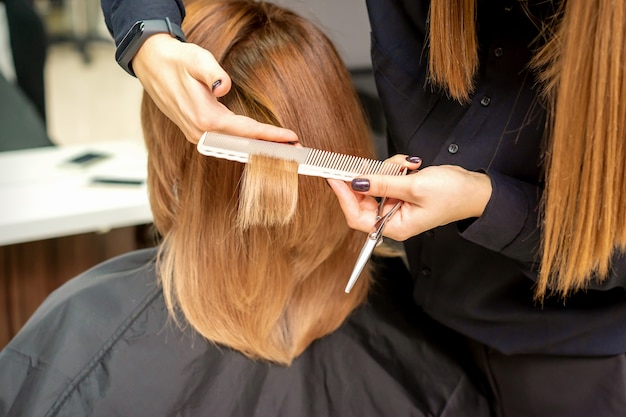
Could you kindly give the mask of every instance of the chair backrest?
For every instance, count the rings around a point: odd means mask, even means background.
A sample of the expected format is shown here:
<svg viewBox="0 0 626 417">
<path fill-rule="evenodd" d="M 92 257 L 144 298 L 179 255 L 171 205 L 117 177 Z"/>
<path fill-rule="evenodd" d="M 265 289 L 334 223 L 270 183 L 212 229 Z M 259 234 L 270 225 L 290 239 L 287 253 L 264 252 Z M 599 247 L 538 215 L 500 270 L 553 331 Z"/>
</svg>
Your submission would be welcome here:
<svg viewBox="0 0 626 417">
<path fill-rule="evenodd" d="M 48 38 L 43 19 L 36 11 L 31 0 L 0 0 L 0 3 L 4 3 L 9 32 L 10 43 L 17 84 L 34 105 L 44 124 L 46 124 L 44 70 L 48 44 Z"/>
<path fill-rule="evenodd" d="M 5 77 L 0 74 L 0 151 L 4 151 L 39 147 L 52 146 L 53 144 L 47 134 L 45 126 L 42 119 L 33 104 L 17 86 L 7 81 Z"/>
</svg>

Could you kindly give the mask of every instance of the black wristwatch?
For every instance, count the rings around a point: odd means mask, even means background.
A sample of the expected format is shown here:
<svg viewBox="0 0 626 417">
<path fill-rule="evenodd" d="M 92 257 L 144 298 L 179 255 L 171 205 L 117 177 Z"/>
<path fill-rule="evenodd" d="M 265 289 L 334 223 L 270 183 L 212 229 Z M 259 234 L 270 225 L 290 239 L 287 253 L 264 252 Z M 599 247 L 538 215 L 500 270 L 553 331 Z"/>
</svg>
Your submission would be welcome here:
<svg viewBox="0 0 626 417">
<path fill-rule="evenodd" d="M 167 17 L 162 20 L 148 20 L 138 21 L 131 27 L 118 46 L 116 52 L 116 60 L 123 69 L 133 76 L 136 76 L 132 68 L 131 62 L 139 49 L 147 39 L 149 37 L 155 34 L 162 33 L 168 33 L 173 37 L 183 42 L 186 41 L 183 31 L 177 24 L 173 23 Z"/>
</svg>

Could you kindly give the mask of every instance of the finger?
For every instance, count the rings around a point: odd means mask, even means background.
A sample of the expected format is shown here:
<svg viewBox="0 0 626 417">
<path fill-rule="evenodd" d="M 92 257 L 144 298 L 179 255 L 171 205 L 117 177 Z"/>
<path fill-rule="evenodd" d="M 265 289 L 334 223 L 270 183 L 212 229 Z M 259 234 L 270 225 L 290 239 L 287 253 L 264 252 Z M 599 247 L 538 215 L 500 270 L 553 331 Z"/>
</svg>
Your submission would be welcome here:
<svg viewBox="0 0 626 417">
<path fill-rule="evenodd" d="M 212 75 L 211 79 L 215 80 L 210 84 L 212 94 L 216 97 L 221 97 L 226 95 L 230 91 L 232 82 L 230 77 L 224 71 L 222 74 L 218 73 Z"/>
<path fill-rule="evenodd" d="M 419 173 L 414 175 L 404 176 L 375 175 L 359 178 L 355 178 L 351 183 L 351 188 L 355 191 L 366 195 L 373 196 L 394 198 L 399 200 L 408 201 L 413 194 L 418 180 Z"/>
<path fill-rule="evenodd" d="M 232 84 L 232 82 L 228 74 L 219 64 L 211 52 L 195 44 L 187 44 L 191 57 L 187 62 L 186 68 L 190 76 L 206 85 L 215 97 L 222 97 L 229 92 Z"/>
<path fill-rule="evenodd" d="M 249 138 L 279 142 L 294 143 L 298 142 L 298 137 L 293 131 L 276 126 L 259 122 L 249 117 L 241 115 L 237 115 L 233 113 L 222 104 L 210 98 L 201 103 L 206 110 L 203 112 L 194 116 L 194 111 L 191 109 L 181 111 L 188 116 L 181 121 L 179 126 L 187 138 L 191 142 L 196 143 L 205 131 L 216 132 Z"/>
<path fill-rule="evenodd" d="M 298 142 L 298 136 L 291 130 L 272 125 L 259 122 L 247 116 L 233 114 L 229 114 L 220 119 L 220 123 L 216 127 L 216 131 L 223 133 L 250 138 L 279 142 Z"/>
<path fill-rule="evenodd" d="M 401 154 L 397 154 L 384 161 L 388 162 L 403 166 L 404 167 L 411 171 L 416 170 L 420 167 L 422 162 L 420 157 L 413 156 L 409 156 Z"/>
</svg>

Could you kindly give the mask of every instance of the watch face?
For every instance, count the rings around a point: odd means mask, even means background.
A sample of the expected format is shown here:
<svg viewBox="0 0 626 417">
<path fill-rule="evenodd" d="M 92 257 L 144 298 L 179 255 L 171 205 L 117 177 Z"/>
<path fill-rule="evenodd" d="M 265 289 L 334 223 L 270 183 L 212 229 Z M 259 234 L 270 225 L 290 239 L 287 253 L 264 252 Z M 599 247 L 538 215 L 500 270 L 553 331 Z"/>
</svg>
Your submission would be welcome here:
<svg viewBox="0 0 626 417">
<path fill-rule="evenodd" d="M 122 40 L 119 45 L 117 49 L 119 51 L 125 51 L 132 42 L 135 39 L 140 36 L 144 29 L 144 22 L 140 21 L 134 24 L 129 31 Z"/>
</svg>

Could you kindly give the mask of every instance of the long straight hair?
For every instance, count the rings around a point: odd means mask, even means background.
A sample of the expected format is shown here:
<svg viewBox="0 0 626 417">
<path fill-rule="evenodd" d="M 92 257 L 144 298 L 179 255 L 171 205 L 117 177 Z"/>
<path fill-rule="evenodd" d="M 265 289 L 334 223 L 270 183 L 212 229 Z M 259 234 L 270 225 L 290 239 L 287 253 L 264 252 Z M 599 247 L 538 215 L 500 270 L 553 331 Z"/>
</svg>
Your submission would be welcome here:
<svg viewBox="0 0 626 417">
<path fill-rule="evenodd" d="M 288 364 L 314 340 L 334 331 L 355 308 L 364 301 L 370 285 L 371 274 L 367 270 L 349 295 L 343 291 L 359 251 L 364 234 L 349 229 L 334 195 L 323 178 L 298 177 L 293 164 L 262 158 L 245 165 L 200 155 L 179 130 L 145 93 L 142 105 L 143 130 L 149 154 L 149 189 L 155 224 L 163 237 L 158 264 L 158 270 L 167 306 L 173 317 L 180 317 L 208 340 L 236 349 L 249 357 Z M 352 86 L 349 74 L 330 41 L 310 22 L 285 9 L 268 3 L 240 0 L 211 2 L 199 1 L 188 4 L 184 28 L 188 40 L 211 51 L 232 79 L 232 90 L 220 100 L 233 112 L 294 130 L 304 146 L 371 158 L 375 156 L 364 114 Z"/>
<path fill-rule="evenodd" d="M 539 300 L 552 291 L 566 297 L 570 292 L 586 287 L 593 276 L 602 281 L 610 274 L 611 260 L 616 251 L 623 251 L 626 245 L 626 6 L 624 1 L 598 0 L 563 0 L 556 8 L 555 15 L 544 21 L 543 43 L 528 66 L 537 71 L 548 106 L 547 144 L 545 151 L 546 186 L 543 198 L 541 265 L 535 294 Z M 475 27 L 468 21 L 475 19 L 475 0 L 432 0 L 430 16 L 431 79 L 461 102 L 467 101 L 472 91 L 477 59 Z M 451 59 L 449 67 L 439 62 Z M 464 53 L 455 54 L 458 49 Z"/>
</svg>

